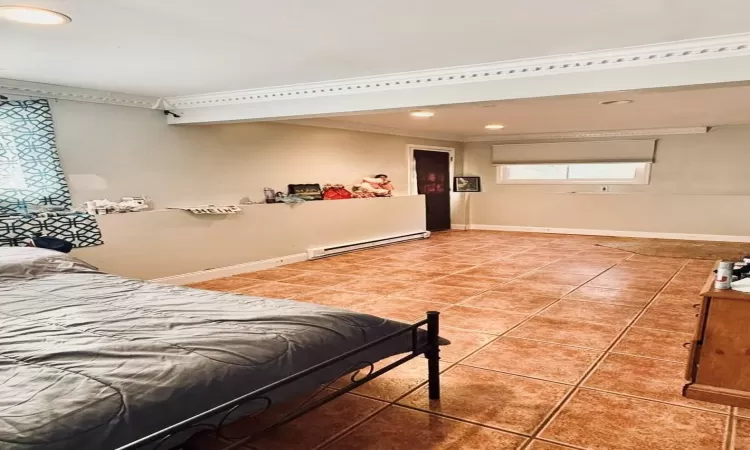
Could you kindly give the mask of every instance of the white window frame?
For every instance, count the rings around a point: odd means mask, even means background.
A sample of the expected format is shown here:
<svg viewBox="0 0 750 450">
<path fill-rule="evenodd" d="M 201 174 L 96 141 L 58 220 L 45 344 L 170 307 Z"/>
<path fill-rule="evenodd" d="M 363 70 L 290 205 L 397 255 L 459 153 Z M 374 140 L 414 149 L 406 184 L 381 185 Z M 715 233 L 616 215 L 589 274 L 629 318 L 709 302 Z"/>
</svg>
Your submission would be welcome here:
<svg viewBox="0 0 750 450">
<path fill-rule="evenodd" d="M 512 165 L 499 165 L 496 167 L 497 171 L 497 184 L 508 184 L 535 185 L 539 184 L 562 185 L 567 185 L 572 184 L 576 185 L 585 184 L 609 184 L 632 185 L 648 185 L 650 181 L 650 176 L 652 163 L 641 163 L 642 165 L 636 169 L 635 178 L 626 180 L 620 179 L 609 179 L 605 178 L 599 179 L 563 179 L 508 179 L 508 167 Z M 585 163 L 570 163 L 564 165 L 581 164 L 587 164 Z M 594 165 L 600 163 L 590 163 Z"/>
</svg>

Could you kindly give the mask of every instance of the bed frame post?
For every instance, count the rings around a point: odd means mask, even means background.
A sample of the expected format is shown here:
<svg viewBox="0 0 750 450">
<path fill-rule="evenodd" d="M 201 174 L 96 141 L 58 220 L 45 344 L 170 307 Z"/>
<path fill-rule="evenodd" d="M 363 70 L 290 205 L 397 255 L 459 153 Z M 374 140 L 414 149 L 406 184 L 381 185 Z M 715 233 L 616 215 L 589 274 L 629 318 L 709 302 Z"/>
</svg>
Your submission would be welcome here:
<svg viewBox="0 0 750 450">
<path fill-rule="evenodd" d="M 427 311 L 427 338 L 428 350 L 424 353 L 428 361 L 428 387 L 429 399 L 436 400 L 440 398 L 439 359 L 439 312 L 435 311 Z"/>
</svg>

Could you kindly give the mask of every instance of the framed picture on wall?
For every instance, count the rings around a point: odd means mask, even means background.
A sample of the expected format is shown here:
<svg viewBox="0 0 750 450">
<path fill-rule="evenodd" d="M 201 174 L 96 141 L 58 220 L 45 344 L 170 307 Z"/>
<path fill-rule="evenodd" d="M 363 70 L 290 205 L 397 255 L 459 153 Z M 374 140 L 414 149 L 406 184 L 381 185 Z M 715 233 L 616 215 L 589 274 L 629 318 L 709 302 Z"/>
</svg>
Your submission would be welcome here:
<svg viewBox="0 0 750 450">
<path fill-rule="evenodd" d="M 454 192 L 480 192 L 481 190 L 480 177 L 469 177 L 459 176 L 454 178 L 453 186 Z"/>
</svg>

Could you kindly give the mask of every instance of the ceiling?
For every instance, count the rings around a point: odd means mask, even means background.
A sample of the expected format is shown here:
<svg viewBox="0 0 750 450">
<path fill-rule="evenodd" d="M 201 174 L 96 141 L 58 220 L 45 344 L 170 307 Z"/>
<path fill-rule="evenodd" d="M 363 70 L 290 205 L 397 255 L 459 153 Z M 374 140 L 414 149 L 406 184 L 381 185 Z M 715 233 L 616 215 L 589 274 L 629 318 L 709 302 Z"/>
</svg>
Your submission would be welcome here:
<svg viewBox="0 0 750 450">
<path fill-rule="evenodd" d="M 0 78 L 21 80 L 162 97 L 284 85 L 525 58 L 731 34 L 750 31 L 750 3 L 746 0 L 638 0 L 611 2 L 596 0 L 557 1 L 551 0 L 382 0 L 371 2 L 353 2 L 349 0 L 280 0 L 268 1 L 224 0 L 217 2 L 175 0 L 25 0 L 21 3 L 56 10 L 73 17 L 73 23 L 58 27 L 40 27 L 7 22 L 0 22 Z M 570 128 L 578 125 L 559 118 L 549 125 Z M 534 121 L 519 114 L 513 119 L 532 129 Z M 0 5 L 19 3 L 15 0 L 0 0 Z"/>
<path fill-rule="evenodd" d="M 623 130 L 750 124 L 750 85 L 742 86 L 622 92 L 511 100 L 498 102 L 455 105 L 427 108 L 437 114 L 429 119 L 411 117 L 408 110 L 394 111 L 385 113 L 350 115 L 305 120 L 304 124 L 338 128 L 352 128 L 419 136 L 429 136 L 461 140 L 486 136 L 498 136 L 535 133 L 555 133 L 579 131 Z M 600 106 L 599 101 L 633 99 L 631 104 Z M 483 128 L 490 123 L 499 123 L 506 127 L 500 131 L 488 131 Z"/>
</svg>

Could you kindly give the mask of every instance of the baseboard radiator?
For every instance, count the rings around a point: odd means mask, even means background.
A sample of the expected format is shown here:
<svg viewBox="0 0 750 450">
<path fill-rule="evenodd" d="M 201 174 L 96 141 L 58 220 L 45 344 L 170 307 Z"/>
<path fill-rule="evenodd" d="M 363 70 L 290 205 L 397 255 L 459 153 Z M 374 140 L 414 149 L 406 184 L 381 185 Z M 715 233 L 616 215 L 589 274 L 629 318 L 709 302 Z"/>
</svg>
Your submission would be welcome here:
<svg viewBox="0 0 750 450">
<path fill-rule="evenodd" d="M 412 233 L 373 240 L 357 242 L 329 247 L 312 248 L 307 250 L 308 259 L 318 259 L 353 251 L 403 242 L 420 239 L 425 239 L 430 237 L 431 233 L 427 230 L 422 232 Z"/>
</svg>

